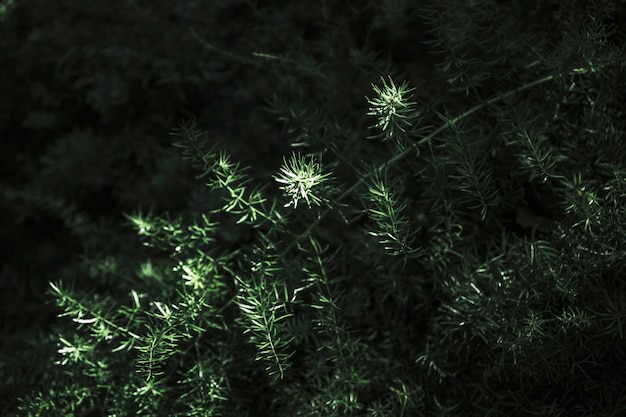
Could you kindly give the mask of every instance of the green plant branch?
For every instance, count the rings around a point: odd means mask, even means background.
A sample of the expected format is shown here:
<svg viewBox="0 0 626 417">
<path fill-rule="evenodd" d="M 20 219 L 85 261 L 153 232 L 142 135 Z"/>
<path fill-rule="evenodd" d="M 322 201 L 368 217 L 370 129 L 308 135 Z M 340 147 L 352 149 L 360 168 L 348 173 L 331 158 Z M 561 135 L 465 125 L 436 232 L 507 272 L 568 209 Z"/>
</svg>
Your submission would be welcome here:
<svg viewBox="0 0 626 417">
<path fill-rule="evenodd" d="M 78 301 L 74 299 L 67 294 L 58 286 L 51 282 L 49 284 L 57 295 L 66 303 L 76 308 L 75 312 L 86 312 L 91 315 L 96 319 L 101 322 L 106 324 L 114 329 L 123 333 L 135 339 L 140 340 L 142 337 L 124 328 L 109 320 L 102 315 L 90 310 L 84 306 Z M 69 315 L 73 314 L 73 312 L 67 311 L 62 315 Z M 73 320 L 80 323 L 79 319 Z"/>
<path fill-rule="evenodd" d="M 453 119 L 449 119 L 441 126 L 431 133 L 396 155 L 376 168 L 377 173 L 382 172 L 386 167 L 391 166 L 403 159 L 413 151 L 425 143 L 429 142 L 436 136 L 449 127 L 455 125 L 460 121 L 490 105 L 510 97 L 523 91 L 532 88 L 550 81 L 554 79 L 557 75 L 551 74 L 511 90 L 503 94 L 500 94 L 486 101 L 471 108 Z M 298 234 L 280 254 L 281 257 L 285 256 L 297 243 L 310 234 L 310 233 L 317 225 L 332 209 L 328 208 L 321 212 L 318 216 L 302 233 Z M 357 189 L 364 181 L 363 177 L 337 197 L 337 201 L 340 202 Z M 584 68 L 576 68 L 568 72 L 568 75 L 579 75 L 588 73 L 591 70 Z M 617 60 L 602 66 L 604 66 L 624 60 Z M 593 70 L 598 71 L 598 68 Z"/>
</svg>

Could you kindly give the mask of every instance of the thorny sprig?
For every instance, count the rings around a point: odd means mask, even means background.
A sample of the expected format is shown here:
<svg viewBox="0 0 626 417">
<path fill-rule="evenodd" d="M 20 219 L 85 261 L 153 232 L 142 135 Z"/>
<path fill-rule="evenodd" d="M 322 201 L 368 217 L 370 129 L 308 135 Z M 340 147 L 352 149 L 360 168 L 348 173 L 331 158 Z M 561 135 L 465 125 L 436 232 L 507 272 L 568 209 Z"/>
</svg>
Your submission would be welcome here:
<svg viewBox="0 0 626 417">
<path fill-rule="evenodd" d="M 377 118 L 377 123 L 372 127 L 381 129 L 381 134 L 374 136 L 375 137 L 383 136 L 383 141 L 386 141 L 401 132 L 405 133 L 407 128 L 415 124 L 415 120 L 419 113 L 415 111 L 414 106 L 417 103 L 410 101 L 411 95 L 410 93 L 416 89 L 408 87 L 408 82 L 404 81 L 400 86 L 396 85 L 390 76 L 388 82 L 381 76 L 382 86 L 371 85 L 377 96 L 371 99 L 367 97 L 366 98 L 370 106 L 368 114 Z"/>
<path fill-rule="evenodd" d="M 323 202 L 328 202 L 324 195 L 328 188 L 323 185 L 330 179 L 331 173 L 323 173 L 321 163 L 315 160 L 314 156 L 303 156 L 294 152 L 289 160 L 284 159 L 284 163 L 279 172 L 274 178 L 277 182 L 284 185 L 280 187 L 291 200 L 283 206 L 287 207 L 292 206 L 296 209 L 300 200 L 305 200 L 310 209 L 312 203 L 319 206 Z"/>
</svg>

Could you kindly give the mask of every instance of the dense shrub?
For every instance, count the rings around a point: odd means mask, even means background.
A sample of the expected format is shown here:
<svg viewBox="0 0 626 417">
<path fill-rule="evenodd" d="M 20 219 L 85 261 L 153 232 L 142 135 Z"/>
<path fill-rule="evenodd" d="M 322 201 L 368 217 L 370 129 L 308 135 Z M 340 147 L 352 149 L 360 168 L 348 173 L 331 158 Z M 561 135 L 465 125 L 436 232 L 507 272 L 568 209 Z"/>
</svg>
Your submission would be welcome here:
<svg viewBox="0 0 626 417">
<path fill-rule="evenodd" d="M 52 336 L 35 335 L 19 343 L 51 357 L 38 363 L 40 381 L 21 382 L 33 390 L 20 395 L 19 412 L 25 415 L 354 416 L 591 416 L 624 414 L 625 350 L 623 335 L 625 234 L 624 61 L 623 5 L 613 1 L 537 2 L 434 0 L 417 5 L 399 0 L 353 5 L 347 2 L 246 4 L 220 7 L 185 1 L 176 6 L 119 2 L 121 10 L 73 2 L 46 7 L 77 27 L 64 33 L 69 23 L 40 23 L 35 1 L 25 2 L 6 16 L 3 30 L 29 39 L 12 58 L 18 64 L 11 77 L 34 80 L 27 93 L 8 83 L 25 103 L 13 110 L 22 124 L 3 117 L 7 132 L 28 134 L 30 143 L 17 151 L 38 159 L 18 165 L 3 190 L 8 209 L 30 222 L 41 211 L 61 221 L 58 240 L 73 232 L 74 243 L 62 249 L 83 256 L 44 274 L 62 318 L 52 325 Z M 144 248 L 115 222 L 122 211 L 144 243 Z M 94 202 L 93 190 L 105 190 L 110 203 Z M 153 30 L 173 15 L 179 21 Z M 75 37 L 75 47 L 65 50 L 67 37 Z M 94 22 L 101 24 L 105 35 L 95 35 Z M 47 137 L 54 138 L 40 151 L 36 148 Z"/>
</svg>

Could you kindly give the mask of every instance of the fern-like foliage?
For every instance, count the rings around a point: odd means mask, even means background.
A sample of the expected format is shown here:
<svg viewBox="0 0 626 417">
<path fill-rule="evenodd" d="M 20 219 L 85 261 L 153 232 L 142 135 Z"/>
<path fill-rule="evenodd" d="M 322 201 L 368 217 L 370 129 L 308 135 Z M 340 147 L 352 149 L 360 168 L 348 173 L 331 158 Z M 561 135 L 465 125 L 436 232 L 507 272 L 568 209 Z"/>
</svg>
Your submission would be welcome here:
<svg viewBox="0 0 626 417">
<path fill-rule="evenodd" d="M 60 312 L 52 372 L 20 406 L 25 415 L 69 414 L 207 416 L 579 416 L 624 415 L 624 317 L 626 289 L 623 283 L 626 179 L 623 112 L 624 42 L 604 0 L 571 3 L 428 0 L 418 10 L 401 0 L 361 6 L 330 0 L 315 8 L 288 1 L 280 14 L 270 5 L 246 3 L 251 35 L 244 46 L 225 48 L 198 25 L 192 35 L 213 58 L 242 77 L 237 99 L 255 101 L 251 91 L 259 91 L 277 125 L 254 113 L 255 129 L 238 131 L 233 124 L 218 133 L 205 118 L 183 122 L 173 131 L 174 145 L 197 175 L 187 208 L 174 213 L 147 209 L 129 210 L 126 218 L 146 247 L 141 257 L 92 257 L 95 270 L 126 262 L 127 268 L 107 268 L 108 280 L 88 292 L 79 277 L 54 281 L 50 292 Z M 417 79 L 413 52 L 395 48 L 387 58 L 396 65 L 384 74 L 385 60 L 375 51 L 392 39 L 409 39 L 413 25 L 424 27 L 423 45 L 431 52 L 432 80 Z M 262 158 L 263 131 L 273 152 Z M 360 39 L 364 22 L 371 22 L 365 40 Z M 253 160 L 260 166 L 248 169 L 244 159 Z M 292 26 L 285 15 L 305 21 Z M 213 115 L 210 105 L 198 113 Z M 93 97 L 104 108 L 113 104 Z"/>
<path fill-rule="evenodd" d="M 376 224 L 376 229 L 369 232 L 384 248 L 391 255 L 396 256 L 400 255 L 405 258 L 414 257 L 419 257 L 423 251 L 418 247 L 413 247 L 417 230 L 412 230 L 412 226 L 408 217 L 405 213 L 408 203 L 400 200 L 399 194 L 403 191 L 402 183 L 404 179 L 396 177 L 392 182 L 388 178 L 387 170 L 380 172 L 375 169 L 372 174 L 371 182 L 368 186 L 368 195 L 371 205 L 367 210 L 367 216 Z"/>
<path fill-rule="evenodd" d="M 268 375 L 275 381 L 283 379 L 287 370 L 290 366 L 290 360 L 294 350 L 289 346 L 293 340 L 287 329 L 286 320 L 292 315 L 288 306 L 291 298 L 286 283 L 279 280 L 274 276 L 280 269 L 275 260 L 266 258 L 255 262 L 251 266 L 251 275 L 244 277 L 236 276 L 240 289 L 236 303 L 242 313 L 245 331 L 250 333 L 251 340 L 257 348 L 258 352 L 257 360 L 262 360 L 265 364 Z"/>
</svg>

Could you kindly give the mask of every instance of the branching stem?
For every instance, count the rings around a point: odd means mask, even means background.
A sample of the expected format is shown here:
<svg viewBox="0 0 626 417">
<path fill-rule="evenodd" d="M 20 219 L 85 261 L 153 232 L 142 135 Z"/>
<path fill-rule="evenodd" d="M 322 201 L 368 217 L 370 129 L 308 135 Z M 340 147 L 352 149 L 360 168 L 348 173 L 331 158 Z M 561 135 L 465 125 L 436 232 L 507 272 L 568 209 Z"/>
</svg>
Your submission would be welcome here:
<svg viewBox="0 0 626 417">
<path fill-rule="evenodd" d="M 523 91 L 537 86 L 553 80 L 555 75 L 548 75 L 496 96 L 469 109 L 455 118 L 449 120 L 430 134 L 421 139 L 376 168 L 378 173 L 400 161 L 421 145 L 430 141 L 436 136 L 452 125 L 453 126 L 462 120 L 488 106 L 512 96 Z M 332 209 L 328 208 L 321 212 L 318 216 L 303 232 L 296 236 L 282 252 L 279 257 L 282 258 L 302 239 L 310 235 L 310 233 L 317 225 Z M 365 178 L 360 178 L 349 188 L 340 195 L 337 199 L 338 203 L 356 190 L 363 182 Z M 581 75 L 590 71 L 583 68 L 577 68 L 569 71 L 568 75 Z"/>
</svg>

